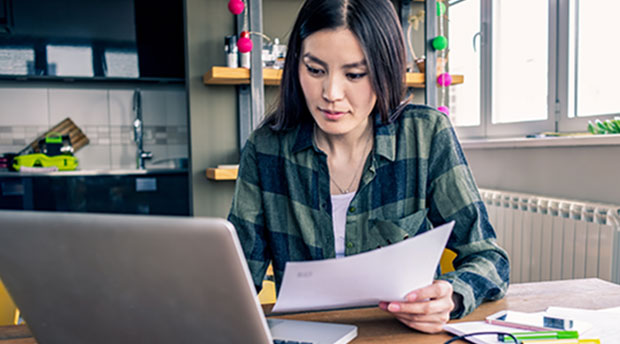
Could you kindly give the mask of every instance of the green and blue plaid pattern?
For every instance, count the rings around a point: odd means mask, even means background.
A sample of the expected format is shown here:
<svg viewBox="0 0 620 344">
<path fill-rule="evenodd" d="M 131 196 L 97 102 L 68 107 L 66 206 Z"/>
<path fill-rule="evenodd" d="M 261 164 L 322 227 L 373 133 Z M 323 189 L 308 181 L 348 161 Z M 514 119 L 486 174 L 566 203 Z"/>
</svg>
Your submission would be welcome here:
<svg viewBox="0 0 620 344">
<path fill-rule="evenodd" d="M 429 107 L 409 104 L 394 123 L 382 124 L 377 115 L 374 123 L 375 145 L 366 162 L 358 190 L 347 212 L 345 242 L 345 255 L 353 255 L 397 242 L 424 232 L 435 226 L 454 220 L 456 223 L 447 246 L 457 254 L 454 264 L 456 271 L 443 274 L 438 270 L 437 278 L 450 281 L 455 292 L 463 296 L 464 307 L 450 314 L 454 318 L 464 316 L 486 300 L 495 300 L 503 297 L 508 285 L 509 265 L 506 253 L 496 244 L 494 231 L 488 220 L 486 209 L 450 122 L 445 115 Z M 326 155 L 317 148 L 312 139 L 313 123 L 305 123 L 291 130 L 276 132 L 265 125 L 253 132 L 242 151 L 239 172 L 231 210 L 228 218 L 236 227 L 256 287 L 259 291 L 269 263 L 273 263 L 276 284 L 279 288 L 286 262 L 335 258 L 334 234 L 331 215 L 330 182 Z"/>
</svg>

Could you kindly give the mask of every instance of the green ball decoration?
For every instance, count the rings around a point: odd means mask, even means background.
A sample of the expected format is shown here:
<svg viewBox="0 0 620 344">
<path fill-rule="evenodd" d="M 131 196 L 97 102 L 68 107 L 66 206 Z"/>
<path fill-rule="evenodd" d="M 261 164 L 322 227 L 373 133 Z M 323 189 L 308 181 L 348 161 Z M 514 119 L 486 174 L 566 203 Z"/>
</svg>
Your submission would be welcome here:
<svg viewBox="0 0 620 344">
<path fill-rule="evenodd" d="M 443 16 L 446 11 L 446 6 L 443 2 L 439 1 L 437 3 L 437 16 Z"/>
<path fill-rule="evenodd" d="M 448 41 L 446 37 L 444 36 L 438 36 L 434 38 L 432 42 L 432 45 L 435 50 L 441 50 L 446 49 L 448 45 Z"/>
</svg>

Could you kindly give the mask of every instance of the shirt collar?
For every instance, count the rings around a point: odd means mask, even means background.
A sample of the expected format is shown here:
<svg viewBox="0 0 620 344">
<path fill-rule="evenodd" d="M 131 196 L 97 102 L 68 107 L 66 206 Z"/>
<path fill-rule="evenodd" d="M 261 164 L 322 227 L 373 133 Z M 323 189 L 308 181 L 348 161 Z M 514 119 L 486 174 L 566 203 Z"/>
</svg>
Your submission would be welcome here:
<svg viewBox="0 0 620 344">
<path fill-rule="evenodd" d="M 292 148 L 292 153 L 297 153 L 301 151 L 309 148 L 313 146 L 313 121 L 303 121 L 299 126 L 297 131 L 296 136 L 295 142 Z"/>
<path fill-rule="evenodd" d="M 391 161 L 395 160 L 396 153 L 395 122 L 384 124 L 381 119 L 380 115 L 378 113 L 374 115 L 375 149 L 375 153 Z M 307 121 L 300 124 L 297 131 L 295 142 L 292 148 L 292 153 L 297 153 L 314 146 L 313 139 L 313 131 L 314 121 Z"/>
<path fill-rule="evenodd" d="M 382 122 L 380 114 L 377 113 L 375 116 L 374 126 L 375 130 L 375 150 L 376 154 L 385 158 L 390 161 L 394 161 L 396 157 L 396 125 L 394 122 L 384 123 Z"/>
</svg>

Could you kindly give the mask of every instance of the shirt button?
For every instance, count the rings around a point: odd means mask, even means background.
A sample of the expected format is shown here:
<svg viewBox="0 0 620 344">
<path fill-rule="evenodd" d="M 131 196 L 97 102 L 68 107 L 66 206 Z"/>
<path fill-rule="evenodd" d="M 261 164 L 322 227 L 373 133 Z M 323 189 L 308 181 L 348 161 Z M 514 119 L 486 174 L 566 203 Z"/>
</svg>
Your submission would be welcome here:
<svg viewBox="0 0 620 344">
<path fill-rule="evenodd" d="M 354 246 L 352 242 L 348 241 L 350 242 L 347 242 L 347 248 L 353 248 L 353 246 Z"/>
<path fill-rule="evenodd" d="M 352 213 L 354 213 L 356 210 L 356 208 L 352 206 L 349 208 L 349 212 Z"/>
</svg>

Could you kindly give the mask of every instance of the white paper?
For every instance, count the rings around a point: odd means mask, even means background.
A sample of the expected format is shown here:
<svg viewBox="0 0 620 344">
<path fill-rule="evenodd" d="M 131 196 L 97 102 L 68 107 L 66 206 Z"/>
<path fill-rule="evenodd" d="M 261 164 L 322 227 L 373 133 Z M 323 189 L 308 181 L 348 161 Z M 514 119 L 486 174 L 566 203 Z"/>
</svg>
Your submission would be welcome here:
<svg viewBox="0 0 620 344">
<path fill-rule="evenodd" d="M 599 310 L 599 311 L 610 312 L 620 314 L 620 307 L 611 307 L 613 308 L 608 308 Z"/>
<path fill-rule="evenodd" d="M 580 338 L 588 339 L 589 338 L 596 338 L 600 339 L 600 342 L 605 344 L 610 343 L 620 343 L 620 314 L 616 309 L 602 310 L 591 310 L 574 308 L 556 307 L 550 307 L 546 310 L 548 314 L 587 322 L 593 325 L 590 329 L 582 333 L 580 331 Z"/>
<path fill-rule="evenodd" d="M 356 255 L 342 258 L 303 262 L 290 262 L 286 264 L 281 288 L 273 312 L 291 312 L 377 305 L 381 301 L 402 301 L 409 292 L 431 284 L 442 253 L 454 225 L 453 221 L 421 234 L 392 245 Z"/>
<path fill-rule="evenodd" d="M 574 330 L 578 330 L 580 339 L 600 339 L 601 344 L 614 343 L 620 343 L 620 339 L 618 327 L 620 323 L 620 313 L 615 309 L 597 311 L 571 308 L 557 307 L 548 307 L 546 312 L 539 312 L 531 314 L 541 314 L 571 319 L 575 320 L 575 326 Z M 495 332 L 529 332 L 518 329 L 502 326 L 489 324 L 483 321 L 449 323 L 444 326 L 444 330 L 457 335 L 462 335 L 468 333 L 492 331 Z M 496 334 L 491 335 L 468 336 L 467 340 L 473 343 L 482 344 L 498 344 L 503 342 L 498 341 Z"/>
</svg>

